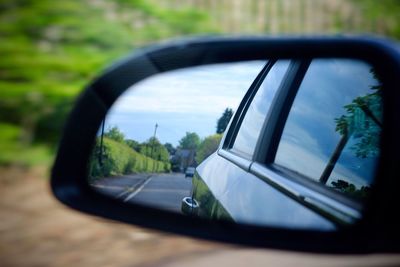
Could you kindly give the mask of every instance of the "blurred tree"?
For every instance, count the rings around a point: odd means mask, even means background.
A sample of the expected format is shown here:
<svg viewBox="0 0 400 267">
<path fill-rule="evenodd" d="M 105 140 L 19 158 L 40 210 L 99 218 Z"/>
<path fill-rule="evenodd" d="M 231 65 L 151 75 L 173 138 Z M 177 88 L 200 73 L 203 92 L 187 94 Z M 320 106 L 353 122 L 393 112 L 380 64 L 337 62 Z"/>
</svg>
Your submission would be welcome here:
<svg viewBox="0 0 400 267">
<path fill-rule="evenodd" d="M 221 140 L 222 136 L 221 134 L 215 134 L 205 138 L 200 144 L 196 155 L 196 162 L 199 164 L 206 158 L 217 150 L 218 147 Z"/>
<path fill-rule="evenodd" d="M 354 150 L 357 157 L 364 158 L 378 154 L 379 150 L 380 134 L 382 130 L 382 85 L 371 86 L 373 92 L 364 96 L 355 98 L 351 103 L 345 106 L 346 114 L 336 119 L 336 131 L 340 133 L 342 136 L 351 133 L 358 141 L 355 145 L 350 148 Z M 377 78 L 376 74 L 372 71 L 373 75 Z"/>
<path fill-rule="evenodd" d="M 163 39 L 191 34 L 205 34 L 222 32 L 259 33 L 331 33 L 343 32 L 378 34 L 400 39 L 400 7 L 399 0 L 345 0 L 315 1 L 305 0 L 294 1 L 271 0 L 267 1 L 247 0 L 224 1 L 130 0 L 91 0 L 77 1 L 29 0 L 0 0 L 0 123 L 11 125 L 17 128 L 21 136 L 12 141 L 17 145 L 29 146 L 40 145 L 55 147 L 59 138 L 66 117 L 71 108 L 75 98 L 83 87 L 106 65 L 136 48 Z M 6 145 L 4 139 L 0 137 L 0 145 Z"/>
<path fill-rule="evenodd" d="M 197 10 L 193 8 L 185 8 L 173 9 L 167 6 L 163 7 L 155 1 L 130 0 L 122 1 L 103 0 L 99 1 L 1 0 L 0 5 L 0 82 L 0 123 L 12 125 L 19 128 L 20 137 L 12 141 L 26 147 L 41 144 L 54 147 L 58 142 L 64 121 L 72 106 L 74 99 L 83 87 L 107 64 L 129 52 L 136 47 L 162 39 L 183 34 L 206 31 L 215 32 L 217 27 L 211 26 L 207 12 Z M 0 146 L 6 141 L 0 138 Z"/>
<path fill-rule="evenodd" d="M 349 104 L 344 106 L 347 113 L 335 119 L 336 126 L 335 130 L 341 135 L 341 137 L 324 170 L 320 178 L 320 182 L 325 184 L 328 180 L 342 152 L 351 136 L 358 142 L 351 147 L 357 157 L 364 158 L 378 154 L 380 148 L 379 144 L 382 128 L 382 86 L 378 84 L 370 87 L 373 92 L 356 98 Z M 371 70 L 377 82 L 380 83 L 380 80 L 375 71 Z"/>
<path fill-rule="evenodd" d="M 343 193 L 354 197 L 362 200 L 369 196 L 369 195 L 371 188 L 367 186 L 363 186 L 359 189 L 357 189 L 355 185 L 343 180 L 340 179 L 336 181 L 332 181 L 331 184 L 334 189 L 339 191 Z"/>
<path fill-rule="evenodd" d="M 174 155 L 176 151 L 176 148 L 170 143 L 165 143 L 164 146 L 168 151 L 170 155 Z"/>
<path fill-rule="evenodd" d="M 186 132 L 186 134 L 184 137 L 183 136 L 179 142 L 179 148 L 183 149 L 196 150 L 198 147 L 200 143 L 200 138 L 196 133 L 192 132 Z"/>
<path fill-rule="evenodd" d="M 222 134 L 225 130 L 233 114 L 233 110 L 230 108 L 226 108 L 221 117 L 219 118 L 217 122 L 216 133 L 218 134 Z"/>
<path fill-rule="evenodd" d="M 130 139 L 126 139 L 125 142 L 126 144 L 134 150 L 138 152 L 140 152 L 140 147 L 141 147 L 140 143 L 134 140 Z"/>
<path fill-rule="evenodd" d="M 167 149 L 160 142 L 157 138 L 153 137 L 151 137 L 145 142 L 141 144 L 141 146 L 140 153 L 156 160 L 165 162 L 169 162 L 169 153 Z"/>
<path fill-rule="evenodd" d="M 380 1 L 372 0 L 365 0 L 361 1 L 357 0 L 353 0 L 352 3 L 362 11 L 365 21 L 364 25 L 360 25 L 361 30 L 366 30 L 395 38 L 400 39 L 400 0 L 384 0 Z"/>
<path fill-rule="evenodd" d="M 114 126 L 104 133 L 104 136 L 116 141 L 123 144 L 125 136 L 124 135 L 118 128 L 119 127 Z"/>
</svg>

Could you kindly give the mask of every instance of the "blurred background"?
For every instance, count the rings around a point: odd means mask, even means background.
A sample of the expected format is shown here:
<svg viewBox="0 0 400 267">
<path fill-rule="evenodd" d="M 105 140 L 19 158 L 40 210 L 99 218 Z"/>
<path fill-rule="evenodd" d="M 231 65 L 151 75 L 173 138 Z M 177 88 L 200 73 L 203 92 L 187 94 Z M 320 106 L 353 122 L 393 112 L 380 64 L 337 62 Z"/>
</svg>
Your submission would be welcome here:
<svg viewBox="0 0 400 267">
<path fill-rule="evenodd" d="M 75 98 L 82 89 L 97 73 L 115 60 L 141 46 L 162 40 L 190 35 L 231 34 L 265 34 L 272 35 L 295 34 L 335 34 L 342 33 L 377 34 L 400 39 L 400 0 L 384 0 L 380 1 L 368 0 L 267 0 L 263 1 L 235 0 L 160 0 L 154 1 L 132 0 L 117 1 L 105 0 L 69 1 L 31 0 L 0 0 L 0 130 L 0 162 L 2 166 L 16 165 L 28 167 L 43 164 L 48 166 L 51 162 L 64 120 Z"/>
<path fill-rule="evenodd" d="M 68 266 L 72 264 L 110 266 L 132 266 L 150 261 L 144 252 L 158 251 L 152 260 L 156 261 L 175 256 L 184 251 L 198 252 L 227 248 L 219 245 L 166 235 L 93 219 L 70 211 L 54 201 L 49 192 L 47 183 L 51 166 L 66 116 L 71 109 L 75 99 L 85 85 L 110 63 L 142 46 L 167 39 L 193 35 L 246 34 L 264 34 L 268 35 L 357 34 L 379 35 L 398 40 L 400 36 L 400 0 L 394 0 L 174 0 L 92 0 L 70 1 L 32 0 L 0 0 L 0 266 Z M 178 249 L 170 250 L 172 242 Z"/>
</svg>

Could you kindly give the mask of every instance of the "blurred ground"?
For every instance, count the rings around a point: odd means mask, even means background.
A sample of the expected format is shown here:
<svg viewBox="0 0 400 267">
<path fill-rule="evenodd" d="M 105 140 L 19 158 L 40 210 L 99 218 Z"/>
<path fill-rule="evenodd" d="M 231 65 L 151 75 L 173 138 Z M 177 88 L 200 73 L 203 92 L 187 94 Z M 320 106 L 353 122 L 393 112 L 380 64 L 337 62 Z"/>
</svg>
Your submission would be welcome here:
<svg viewBox="0 0 400 267">
<path fill-rule="evenodd" d="M 29 169 L 0 167 L 0 266 L 8 267 L 21 266 L 72 266 L 76 267 L 85 266 L 107 267 L 118 266 L 144 266 L 148 267 L 159 266 L 169 267 L 178 266 L 228 266 L 232 267 L 241 266 L 313 266 L 317 267 L 340 266 L 400 266 L 400 254 L 389 255 L 383 254 L 358 256 L 350 255 L 342 256 L 320 255 L 238 247 L 180 237 L 156 232 L 92 217 L 73 211 L 59 203 L 50 195 L 46 170 L 41 168 Z"/>
<path fill-rule="evenodd" d="M 105 266 L 157 266 L 164 262 L 171 262 L 178 258 L 196 256 L 204 253 L 223 249 L 222 245 L 205 242 L 159 233 L 96 218 L 87 216 L 71 210 L 56 201 L 50 193 L 45 169 L 36 168 L 32 170 L 25 170 L 18 168 L 0 168 L 0 266 Z"/>
</svg>

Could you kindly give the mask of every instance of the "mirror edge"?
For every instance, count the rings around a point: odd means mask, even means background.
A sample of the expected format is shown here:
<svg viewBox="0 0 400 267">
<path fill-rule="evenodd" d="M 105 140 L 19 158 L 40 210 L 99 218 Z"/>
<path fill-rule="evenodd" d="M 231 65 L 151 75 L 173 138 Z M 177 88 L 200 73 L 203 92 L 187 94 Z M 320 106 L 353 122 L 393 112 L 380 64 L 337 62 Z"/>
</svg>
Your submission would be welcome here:
<svg viewBox="0 0 400 267">
<path fill-rule="evenodd" d="M 394 108 L 398 102 L 399 92 L 395 90 L 395 78 L 399 77 L 400 63 L 398 50 L 380 39 L 352 38 L 338 38 L 276 38 L 216 38 L 185 41 L 153 47 L 133 56 L 115 65 L 89 86 L 79 98 L 67 122 L 52 171 L 51 188 L 55 197 L 68 206 L 87 213 L 141 226 L 211 240 L 261 247 L 330 253 L 364 253 L 380 251 L 399 251 L 400 247 L 395 241 L 400 235 L 398 229 L 393 238 L 387 229 L 378 229 L 377 243 L 373 244 L 364 235 L 370 230 L 383 225 L 376 218 L 378 208 L 394 199 L 387 195 L 384 200 L 376 201 L 378 196 L 384 196 L 386 191 L 400 182 L 387 178 L 386 184 L 379 179 L 376 191 L 369 204 L 365 219 L 353 227 L 334 233 L 298 230 L 285 230 L 268 227 L 261 227 L 221 222 L 212 222 L 199 219 L 194 222 L 191 218 L 137 205 L 126 205 L 99 194 L 90 189 L 86 181 L 87 163 L 98 127 L 111 104 L 128 86 L 155 73 L 191 66 L 220 62 L 228 62 L 271 57 L 318 57 L 349 56 L 359 58 L 379 65 L 384 71 L 390 88 L 384 97 L 385 114 L 389 108 Z M 395 112 L 389 117 L 385 115 L 385 121 L 390 128 L 383 131 L 392 133 L 385 135 L 381 162 L 389 157 L 386 168 L 380 167 L 381 173 L 387 174 L 396 169 L 399 156 L 394 153 L 399 147 L 399 142 L 392 144 L 400 130 L 390 124 L 400 120 L 393 115 L 400 113 Z M 138 64 L 148 63 L 148 67 L 138 70 Z M 390 226 L 397 226 L 397 221 L 393 220 Z M 133 70 L 137 71 L 134 76 L 129 75 Z M 126 214 L 141 214 L 134 217 Z M 390 231 L 394 231 L 395 227 L 389 227 Z M 390 215 L 385 222 L 390 221 Z M 231 53 L 235 51 L 244 53 Z"/>
</svg>

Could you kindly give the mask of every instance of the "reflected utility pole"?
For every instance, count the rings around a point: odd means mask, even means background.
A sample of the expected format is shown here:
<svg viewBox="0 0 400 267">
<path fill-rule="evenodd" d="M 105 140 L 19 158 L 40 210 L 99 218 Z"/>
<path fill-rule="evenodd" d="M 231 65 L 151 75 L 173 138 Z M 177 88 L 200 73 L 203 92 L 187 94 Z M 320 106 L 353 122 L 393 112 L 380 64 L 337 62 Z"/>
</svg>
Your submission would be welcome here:
<svg viewBox="0 0 400 267">
<path fill-rule="evenodd" d="M 151 157 L 154 161 L 153 157 L 155 142 L 156 134 L 158 126 L 157 122 L 155 125 L 155 128 L 152 142 L 151 147 L 151 154 L 150 159 Z M 153 174 L 155 170 L 155 166 L 156 162 L 154 162 L 153 165 Z"/>
<path fill-rule="evenodd" d="M 103 139 L 104 133 L 105 121 L 105 117 L 102 122 L 101 132 L 100 143 L 100 151 L 98 157 L 99 155 L 99 162 L 100 166 L 103 166 Z"/>
</svg>

